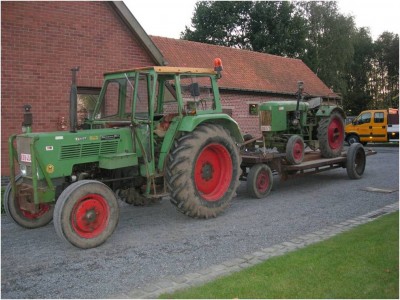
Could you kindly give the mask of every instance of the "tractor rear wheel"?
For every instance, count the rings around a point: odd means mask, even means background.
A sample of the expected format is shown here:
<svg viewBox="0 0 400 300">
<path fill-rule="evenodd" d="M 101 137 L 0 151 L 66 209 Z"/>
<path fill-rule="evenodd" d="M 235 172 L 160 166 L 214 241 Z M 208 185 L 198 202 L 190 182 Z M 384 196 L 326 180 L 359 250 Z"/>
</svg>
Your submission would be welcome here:
<svg viewBox="0 0 400 300">
<path fill-rule="evenodd" d="M 177 208 L 181 212 L 189 216 L 202 218 L 215 217 L 230 205 L 233 196 L 239 183 L 240 167 L 240 158 L 237 147 L 230 135 L 222 126 L 213 124 L 201 124 L 192 132 L 186 134 L 176 140 L 172 148 L 168 159 L 166 173 L 166 181 L 171 197 L 171 201 Z"/>
<path fill-rule="evenodd" d="M 265 198 L 270 192 L 272 188 L 273 182 L 273 177 L 272 172 L 268 165 L 262 164 L 258 164 L 251 167 L 247 180 L 247 192 L 252 196 L 256 198 Z"/>
<path fill-rule="evenodd" d="M 57 201 L 54 212 L 54 224 L 57 234 L 65 241 L 77 247 L 86 249 L 96 247 L 105 242 L 115 229 L 117 225 L 119 217 L 119 208 L 117 199 L 112 191 L 104 184 L 100 182 L 92 180 L 83 180 L 74 183 L 69 186 L 62 192 Z"/>
<path fill-rule="evenodd" d="M 299 136 L 298 135 L 294 135 L 289 138 L 289 139 L 286 145 L 286 159 L 289 164 L 294 165 L 300 164 L 303 161 L 304 157 L 304 150 L 305 148 L 303 139 Z"/>
<path fill-rule="evenodd" d="M 42 203 L 38 205 L 38 210 L 34 213 L 27 210 L 23 208 L 21 204 L 18 200 L 14 195 L 12 189 L 11 183 L 9 183 L 5 189 L 4 198 L 4 208 L 6 213 L 14 222 L 22 227 L 30 229 L 38 228 L 46 225 L 53 219 L 54 204 L 50 203 Z M 15 178 L 16 183 L 18 184 L 22 182 L 22 178 L 21 175 L 17 175 Z"/>
<path fill-rule="evenodd" d="M 319 123 L 318 130 L 318 137 L 319 145 L 322 157 L 328 158 L 332 158 L 340 156 L 343 148 L 345 135 L 344 132 L 344 122 L 343 118 L 340 113 L 334 112 L 328 117 L 322 118 Z"/>
</svg>

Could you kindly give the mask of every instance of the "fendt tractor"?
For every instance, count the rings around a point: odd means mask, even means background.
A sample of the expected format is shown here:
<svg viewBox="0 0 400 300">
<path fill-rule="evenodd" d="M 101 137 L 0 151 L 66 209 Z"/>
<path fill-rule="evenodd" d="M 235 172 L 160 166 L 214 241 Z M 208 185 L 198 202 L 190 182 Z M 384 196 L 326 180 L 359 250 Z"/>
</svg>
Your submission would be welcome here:
<svg viewBox="0 0 400 300">
<path fill-rule="evenodd" d="M 19 225 L 26 228 L 35 228 L 43 226 L 53 220 L 56 232 L 62 239 L 79 248 L 91 248 L 102 244 L 113 232 L 119 220 L 119 207 L 117 199 L 136 205 L 143 205 L 168 195 L 179 211 L 189 216 L 203 218 L 214 217 L 228 207 L 239 183 L 241 161 L 238 146 L 243 140 L 237 123 L 222 111 L 217 81 L 221 75 L 222 65 L 220 60 L 216 58 L 214 69 L 199 68 L 151 67 L 107 73 L 96 105 L 81 127 L 77 130 L 77 98 L 76 75 L 79 68 L 73 69 L 70 102 L 70 131 L 39 133 L 32 132 L 32 114 L 30 105 L 25 106 L 23 133 L 9 137 L 9 144 L 11 179 L 5 193 L 5 211 Z M 19 174 L 15 174 L 15 167 L 19 167 Z"/>
</svg>

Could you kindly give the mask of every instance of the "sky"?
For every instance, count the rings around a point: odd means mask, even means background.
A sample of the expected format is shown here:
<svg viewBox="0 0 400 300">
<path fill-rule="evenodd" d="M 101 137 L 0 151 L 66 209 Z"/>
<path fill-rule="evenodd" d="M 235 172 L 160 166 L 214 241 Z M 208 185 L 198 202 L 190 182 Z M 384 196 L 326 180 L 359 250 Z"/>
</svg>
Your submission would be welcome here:
<svg viewBox="0 0 400 300">
<path fill-rule="evenodd" d="M 144 29 L 147 34 L 151 35 L 175 38 L 179 38 L 181 32 L 185 30 L 185 26 L 190 26 L 196 0 L 136 0 L 126 1 L 124 2 Z M 400 1 L 396 0 L 339 0 L 338 5 L 340 12 L 345 15 L 351 15 L 355 17 L 355 22 L 357 27 L 369 27 L 373 39 L 376 40 L 382 32 L 387 31 L 399 34 L 400 21 L 398 22 L 398 14 L 400 10 Z"/>
</svg>

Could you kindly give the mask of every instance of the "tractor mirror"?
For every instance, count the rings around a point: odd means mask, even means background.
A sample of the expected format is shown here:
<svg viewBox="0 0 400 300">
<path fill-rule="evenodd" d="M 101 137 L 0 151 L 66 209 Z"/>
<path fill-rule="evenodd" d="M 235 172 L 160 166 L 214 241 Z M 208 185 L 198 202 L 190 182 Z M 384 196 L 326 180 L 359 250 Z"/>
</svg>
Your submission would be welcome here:
<svg viewBox="0 0 400 300">
<path fill-rule="evenodd" d="M 190 84 L 189 88 L 190 90 L 191 96 L 196 97 L 194 96 L 199 96 L 200 94 L 199 84 L 196 82 L 191 84 Z"/>
</svg>

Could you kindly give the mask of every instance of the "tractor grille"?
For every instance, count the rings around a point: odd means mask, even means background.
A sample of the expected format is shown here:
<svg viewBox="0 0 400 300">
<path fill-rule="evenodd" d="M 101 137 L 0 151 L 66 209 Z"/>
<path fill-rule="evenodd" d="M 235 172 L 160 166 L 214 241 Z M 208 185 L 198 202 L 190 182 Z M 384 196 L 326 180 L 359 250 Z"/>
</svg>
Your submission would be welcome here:
<svg viewBox="0 0 400 300">
<path fill-rule="evenodd" d="M 272 117 L 271 111 L 260 111 L 260 127 L 261 131 L 271 131 Z"/>
<path fill-rule="evenodd" d="M 61 155 L 60 159 L 66 159 L 79 158 L 80 156 L 81 145 L 77 144 L 75 145 L 70 145 L 62 146 L 61 151 Z"/>
<path fill-rule="evenodd" d="M 113 141 L 106 141 L 98 143 L 84 144 L 66 145 L 61 147 L 60 158 L 61 160 L 68 159 L 77 159 L 75 158 L 94 156 L 108 154 L 112 154 L 117 153 L 118 145 L 118 140 Z"/>
<path fill-rule="evenodd" d="M 260 122 L 261 126 L 271 126 L 272 120 L 272 116 L 271 111 L 261 111 L 260 114 Z"/>
</svg>

